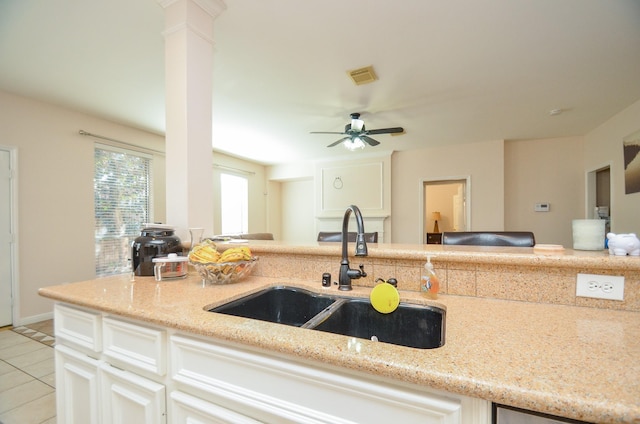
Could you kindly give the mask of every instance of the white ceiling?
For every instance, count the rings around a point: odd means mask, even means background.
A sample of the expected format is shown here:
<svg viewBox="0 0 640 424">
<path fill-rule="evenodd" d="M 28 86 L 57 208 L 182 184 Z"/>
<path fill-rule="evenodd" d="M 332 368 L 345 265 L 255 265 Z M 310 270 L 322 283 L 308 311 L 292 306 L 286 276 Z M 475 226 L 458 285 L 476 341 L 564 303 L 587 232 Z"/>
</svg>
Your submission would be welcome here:
<svg viewBox="0 0 640 424">
<path fill-rule="evenodd" d="M 226 0 L 227 10 L 215 20 L 213 147 L 217 150 L 267 164 L 365 153 L 325 147 L 340 136 L 308 134 L 312 131 L 342 131 L 352 112 L 361 112 L 368 129 L 404 126 L 405 136 L 375 135 L 380 145 L 367 151 L 402 150 L 499 139 L 526 139 L 584 135 L 640 98 L 640 0 Z M 156 0 L 0 0 L 0 89 L 50 102 L 157 133 L 164 134 L 164 69 L 163 10 Z M 346 71 L 373 64 L 380 80 L 371 84 L 355 86 Z M 551 109 L 565 110 L 561 115 L 549 116 Z"/>
</svg>

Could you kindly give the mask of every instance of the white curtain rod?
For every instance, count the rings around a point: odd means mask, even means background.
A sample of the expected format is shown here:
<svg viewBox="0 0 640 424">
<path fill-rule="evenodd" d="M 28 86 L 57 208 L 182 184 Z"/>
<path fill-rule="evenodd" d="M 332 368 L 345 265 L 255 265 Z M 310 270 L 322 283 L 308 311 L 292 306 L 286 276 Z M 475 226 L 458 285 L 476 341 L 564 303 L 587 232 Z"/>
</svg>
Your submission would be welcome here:
<svg viewBox="0 0 640 424">
<path fill-rule="evenodd" d="M 138 146 L 134 144 L 118 140 L 104 136 L 88 132 L 81 129 L 79 130 L 79 134 L 84 136 L 88 136 L 100 139 L 105 140 L 125 146 L 144 152 L 151 152 L 163 155 L 165 155 L 165 152 L 161 151 Z M 213 167 L 250 175 L 255 175 L 255 172 L 214 163 Z"/>
<path fill-rule="evenodd" d="M 104 136 L 95 134 L 85 131 L 81 129 L 78 133 L 84 136 L 88 136 L 100 139 L 105 140 L 125 146 L 143 152 L 151 152 L 159 154 L 164 156 L 166 152 L 139 146 L 134 144 L 118 140 Z"/>
</svg>

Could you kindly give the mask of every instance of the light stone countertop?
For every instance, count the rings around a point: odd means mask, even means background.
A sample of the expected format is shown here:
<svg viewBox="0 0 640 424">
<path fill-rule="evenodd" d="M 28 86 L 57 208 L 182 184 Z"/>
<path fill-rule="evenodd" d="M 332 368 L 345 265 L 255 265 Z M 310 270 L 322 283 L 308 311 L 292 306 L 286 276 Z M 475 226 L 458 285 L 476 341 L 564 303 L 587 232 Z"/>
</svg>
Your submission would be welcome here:
<svg viewBox="0 0 640 424">
<path fill-rule="evenodd" d="M 42 288 L 39 292 L 42 296 L 63 302 L 135 319 L 191 333 L 244 344 L 276 353 L 323 363 L 531 410 L 598 423 L 640 423 L 640 313 L 636 312 L 521 302 L 446 295 L 432 302 L 447 309 L 445 346 L 437 349 L 422 350 L 362 340 L 355 350 L 349 337 L 207 312 L 204 307 L 215 306 L 271 285 L 293 285 L 345 295 L 334 287 L 324 290 L 318 282 L 279 278 L 253 277 L 232 285 L 204 286 L 194 271 L 187 279 L 157 282 L 151 277 L 137 277 L 132 283 L 129 274 Z M 416 292 L 402 291 L 401 300 L 419 303 L 429 303 Z M 348 295 L 368 297 L 370 288 L 355 287 Z M 326 253 L 335 254 L 335 248 L 330 247 Z M 630 263 L 637 270 L 637 262 L 620 261 Z"/>
<path fill-rule="evenodd" d="M 463 263 L 467 262 L 482 263 L 496 265 L 517 265 L 534 266 L 599 268 L 613 270 L 627 270 L 640 272 L 640 256 L 619 256 L 609 255 L 605 249 L 597 251 L 584 251 L 569 249 L 564 249 L 560 251 L 548 251 L 525 247 L 509 247 L 423 244 L 377 243 L 368 243 L 368 258 L 375 258 L 403 260 L 425 260 L 428 255 L 433 257 L 435 261 L 442 261 Z M 310 255 L 328 255 L 339 259 L 341 255 L 341 244 L 334 242 L 313 242 L 305 244 L 282 241 L 257 241 L 251 240 L 246 243 L 254 253 L 262 253 Z M 231 243 L 217 243 L 219 248 L 234 247 L 245 244 Z M 349 243 L 349 256 L 353 253 L 353 243 Z"/>
</svg>

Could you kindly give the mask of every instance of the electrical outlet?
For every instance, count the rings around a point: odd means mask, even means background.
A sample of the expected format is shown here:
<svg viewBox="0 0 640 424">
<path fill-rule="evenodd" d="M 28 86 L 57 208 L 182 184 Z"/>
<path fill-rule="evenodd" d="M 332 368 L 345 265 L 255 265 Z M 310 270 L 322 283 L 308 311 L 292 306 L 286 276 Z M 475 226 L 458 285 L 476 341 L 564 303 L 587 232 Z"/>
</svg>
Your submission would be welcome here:
<svg viewBox="0 0 640 424">
<path fill-rule="evenodd" d="M 614 300 L 618 300 L 622 301 L 624 296 L 624 277 L 620 276 L 614 276 L 587 274 L 578 273 L 577 277 L 576 292 L 575 296 Z"/>
</svg>

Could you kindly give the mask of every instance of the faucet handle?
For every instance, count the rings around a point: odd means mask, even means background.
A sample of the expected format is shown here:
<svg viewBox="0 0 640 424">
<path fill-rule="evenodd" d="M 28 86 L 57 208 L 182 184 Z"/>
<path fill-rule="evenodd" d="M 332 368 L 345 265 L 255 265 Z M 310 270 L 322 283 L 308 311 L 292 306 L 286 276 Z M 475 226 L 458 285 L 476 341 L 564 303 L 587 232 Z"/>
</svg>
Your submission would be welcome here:
<svg viewBox="0 0 640 424">
<path fill-rule="evenodd" d="M 364 264 L 360 264 L 359 266 L 361 277 L 366 277 L 367 275 L 367 274 L 364 270 Z"/>
</svg>

